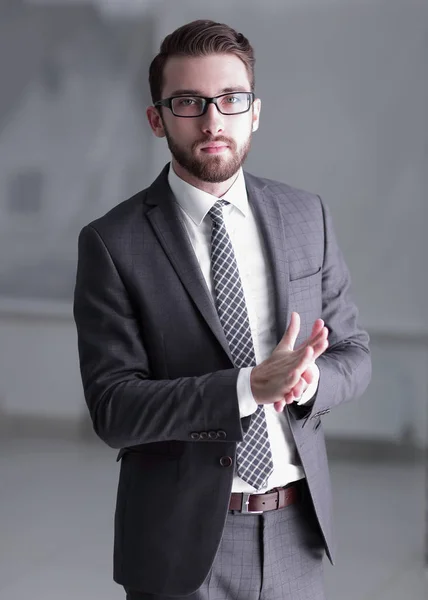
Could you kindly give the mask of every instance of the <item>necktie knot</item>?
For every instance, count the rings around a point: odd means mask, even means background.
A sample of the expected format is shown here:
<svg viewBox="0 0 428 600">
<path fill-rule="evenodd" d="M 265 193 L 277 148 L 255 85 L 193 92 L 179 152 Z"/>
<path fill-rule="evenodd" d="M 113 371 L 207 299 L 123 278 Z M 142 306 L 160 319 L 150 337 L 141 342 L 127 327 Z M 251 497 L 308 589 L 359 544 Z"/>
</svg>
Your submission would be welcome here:
<svg viewBox="0 0 428 600">
<path fill-rule="evenodd" d="M 224 200 L 219 200 L 215 202 L 215 203 L 212 207 L 208 212 L 212 220 L 216 225 L 220 225 L 224 222 L 223 215 L 223 206 L 225 206 L 230 203 Z"/>
</svg>

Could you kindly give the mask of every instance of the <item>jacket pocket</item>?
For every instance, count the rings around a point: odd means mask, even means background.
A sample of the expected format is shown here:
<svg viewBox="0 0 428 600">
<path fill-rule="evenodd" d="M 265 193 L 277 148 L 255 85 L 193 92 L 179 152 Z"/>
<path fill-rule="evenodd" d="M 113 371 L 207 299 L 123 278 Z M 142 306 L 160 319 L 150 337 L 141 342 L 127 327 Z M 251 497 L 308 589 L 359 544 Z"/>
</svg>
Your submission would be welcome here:
<svg viewBox="0 0 428 600">
<path fill-rule="evenodd" d="M 290 282 L 299 281 L 306 281 L 312 278 L 318 276 L 321 271 L 322 267 L 317 268 L 319 269 L 302 272 L 290 273 L 289 280 Z"/>
<path fill-rule="evenodd" d="M 168 458 L 176 458 L 181 456 L 185 449 L 185 443 L 180 441 L 170 440 L 171 441 L 155 442 L 137 446 L 125 447 L 120 449 L 117 456 L 116 461 L 117 462 L 127 453 L 139 454 L 149 456 L 156 456 Z"/>
</svg>

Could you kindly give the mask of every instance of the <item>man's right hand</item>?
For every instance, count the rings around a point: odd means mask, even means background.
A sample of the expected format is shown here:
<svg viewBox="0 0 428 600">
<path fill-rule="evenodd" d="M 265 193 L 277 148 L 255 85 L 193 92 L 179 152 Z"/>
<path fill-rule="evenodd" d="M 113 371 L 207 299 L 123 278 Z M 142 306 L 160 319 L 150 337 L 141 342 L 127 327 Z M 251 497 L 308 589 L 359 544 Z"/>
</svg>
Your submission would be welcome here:
<svg viewBox="0 0 428 600">
<path fill-rule="evenodd" d="M 294 346 L 300 330 L 300 315 L 294 311 L 291 315 L 290 323 L 282 339 L 267 359 L 252 369 L 250 381 L 253 397 L 258 404 L 271 404 L 284 401 L 284 399 L 300 381 L 302 376 L 308 368 L 328 347 L 328 330 L 321 319 L 317 319 L 314 323 L 311 336 L 294 351 Z"/>
</svg>

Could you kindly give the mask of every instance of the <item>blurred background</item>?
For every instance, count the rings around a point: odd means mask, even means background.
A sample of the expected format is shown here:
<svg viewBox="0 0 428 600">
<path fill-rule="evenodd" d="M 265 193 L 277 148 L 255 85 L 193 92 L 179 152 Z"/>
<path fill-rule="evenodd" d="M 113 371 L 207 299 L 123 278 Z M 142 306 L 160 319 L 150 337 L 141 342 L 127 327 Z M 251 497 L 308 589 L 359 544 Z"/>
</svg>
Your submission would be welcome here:
<svg viewBox="0 0 428 600">
<path fill-rule="evenodd" d="M 148 67 L 164 36 L 183 23 L 200 17 L 226 22 L 248 37 L 256 52 L 256 93 L 262 100 L 261 128 L 255 135 L 246 169 L 255 174 L 276 179 L 321 195 L 332 210 L 337 235 L 352 275 L 354 297 L 360 309 L 361 322 L 371 334 L 374 379 L 363 397 L 324 416 L 333 481 L 339 554 L 336 568 L 325 565 L 329 600 L 419 600 L 427 597 L 426 457 L 428 450 L 428 355 L 427 200 L 428 4 L 425 0 L 220 0 L 0 0 L 0 600 L 123 599 L 123 589 L 112 581 L 113 519 L 119 465 L 115 453 L 94 436 L 83 396 L 77 360 L 77 344 L 71 304 L 76 269 L 78 232 L 85 224 L 151 183 L 169 157 L 165 142 L 152 136 L 144 112 L 149 102 Z"/>
</svg>

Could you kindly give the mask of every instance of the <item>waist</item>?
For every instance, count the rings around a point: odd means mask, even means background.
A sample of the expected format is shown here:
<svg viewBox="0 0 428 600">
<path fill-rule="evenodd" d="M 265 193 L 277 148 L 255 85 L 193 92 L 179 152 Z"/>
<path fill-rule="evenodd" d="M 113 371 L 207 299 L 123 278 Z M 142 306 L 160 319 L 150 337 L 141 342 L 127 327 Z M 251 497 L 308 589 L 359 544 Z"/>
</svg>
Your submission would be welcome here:
<svg viewBox="0 0 428 600">
<path fill-rule="evenodd" d="M 233 492 L 230 497 L 229 508 L 230 511 L 236 511 L 247 514 L 259 514 L 266 511 L 277 510 L 302 501 L 307 489 L 306 479 L 304 478 L 282 487 L 274 488 L 262 494 L 240 493 Z"/>
</svg>

